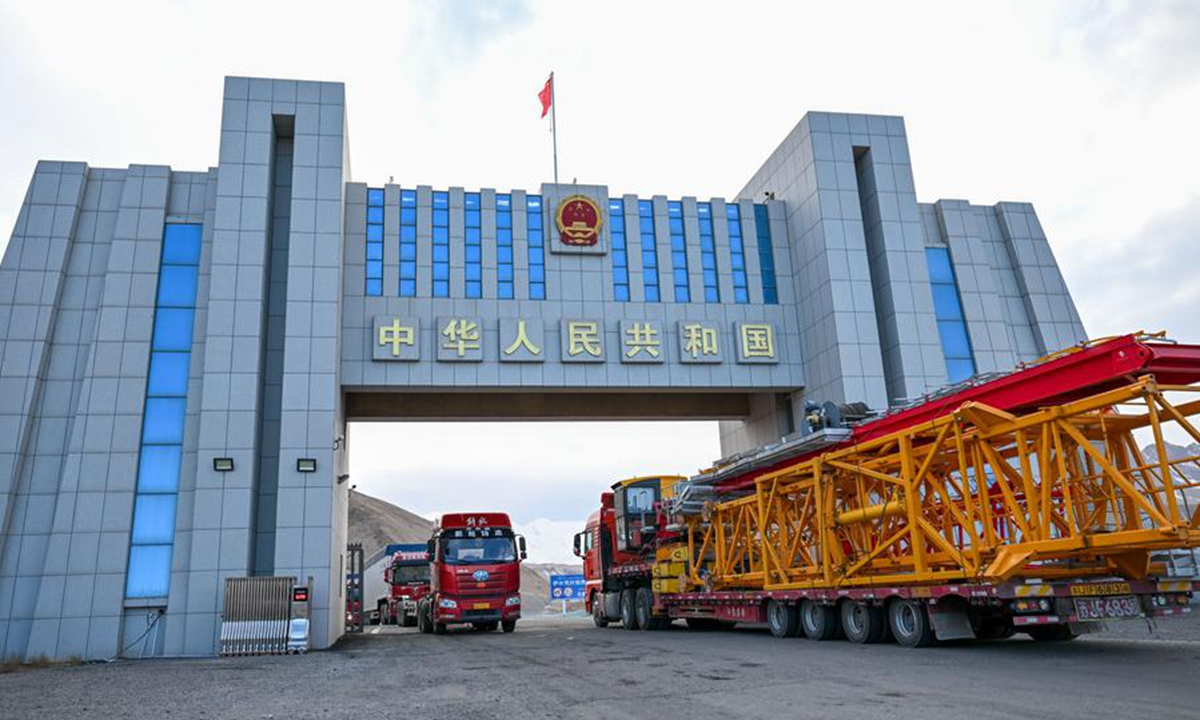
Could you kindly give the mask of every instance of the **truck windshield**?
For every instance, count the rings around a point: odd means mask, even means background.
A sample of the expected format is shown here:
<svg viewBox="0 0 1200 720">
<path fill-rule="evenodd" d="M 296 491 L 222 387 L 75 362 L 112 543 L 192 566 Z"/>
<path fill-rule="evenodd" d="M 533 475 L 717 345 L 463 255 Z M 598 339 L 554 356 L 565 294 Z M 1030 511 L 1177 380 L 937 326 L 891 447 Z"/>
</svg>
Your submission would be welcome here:
<svg viewBox="0 0 1200 720">
<path fill-rule="evenodd" d="M 430 578 L 429 565 L 427 564 L 409 566 L 401 565 L 395 565 L 392 569 L 392 583 L 395 584 L 428 582 Z"/>
<path fill-rule="evenodd" d="M 516 561 L 515 549 L 512 537 L 445 538 L 443 542 L 443 561 L 450 565 L 505 563 Z"/>
</svg>

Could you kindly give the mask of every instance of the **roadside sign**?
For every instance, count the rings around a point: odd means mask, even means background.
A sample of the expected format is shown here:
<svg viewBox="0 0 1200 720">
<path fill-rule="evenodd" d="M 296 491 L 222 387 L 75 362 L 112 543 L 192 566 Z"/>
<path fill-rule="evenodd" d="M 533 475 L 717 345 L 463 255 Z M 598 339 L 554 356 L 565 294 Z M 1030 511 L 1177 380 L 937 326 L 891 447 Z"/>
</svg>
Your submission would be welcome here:
<svg viewBox="0 0 1200 720">
<path fill-rule="evenodd" d="M 575 600 L 584 598 L 585 580 L 584 576 L 580 574 L 570 575 L 550 575 L 550 600 Z"/>
</svg>

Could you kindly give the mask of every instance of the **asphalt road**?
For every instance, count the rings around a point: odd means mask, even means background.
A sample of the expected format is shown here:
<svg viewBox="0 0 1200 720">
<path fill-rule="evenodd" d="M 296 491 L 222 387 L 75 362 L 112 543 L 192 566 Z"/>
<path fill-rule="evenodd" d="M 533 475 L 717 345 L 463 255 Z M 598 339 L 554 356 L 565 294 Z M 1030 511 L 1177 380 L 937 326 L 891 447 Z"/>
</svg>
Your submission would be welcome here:
<svg viewBox="0 0 1200 720">
<path fill-rule="evenodd" d="M 0 718 L 92 718 L 145 720 L 171 718 L 360 718 L 364 719 L 585 718 L 825 718 L 1029 718 L 1179 718 L 1200 716 L 1200 616 L 1162 623 L 1158 633 L 1148 634 L 1144 623 L 1122 625 L 1117 632 L 1064 644 L 1042 644 L 1023 639 L 916 650 L 890 645 L 865 646 L 776 639 L 759 630 L 632 632 L 615 627 L 595 630 L 587 618 L 523 619 L 515 634 L 460 632 L 438 637 L 390 628 L 345 640 L 334 650 L 297 657 L 161 660 L 28 670 L 0 675 Z"/>
</svg>

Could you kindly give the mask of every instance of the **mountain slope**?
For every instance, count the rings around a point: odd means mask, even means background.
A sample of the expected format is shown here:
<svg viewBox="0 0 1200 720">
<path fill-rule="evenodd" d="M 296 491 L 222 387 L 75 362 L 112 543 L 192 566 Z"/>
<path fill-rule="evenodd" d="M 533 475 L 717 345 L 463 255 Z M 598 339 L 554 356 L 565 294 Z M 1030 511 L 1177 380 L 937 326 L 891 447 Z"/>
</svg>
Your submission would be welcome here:
<svg viewBox="0 0 1200 720">
<path fill-rule="evenodd" d="M 355 491 L 350 494 L 348 542 L 362 544 L 365 556 L 368 561 L 387 544 L 401 542 L 426 542 L 432 533 L 433 522 L 407 510 L 377 498 Z M 549 574 L 581 573 L 579 566 L 556 563 L 543 564 L 524 562 L 521 567 L 521 590 L 524 612 L 529 613 L 541 612 L 546 606 L 549 594 Z"/>
</svg>

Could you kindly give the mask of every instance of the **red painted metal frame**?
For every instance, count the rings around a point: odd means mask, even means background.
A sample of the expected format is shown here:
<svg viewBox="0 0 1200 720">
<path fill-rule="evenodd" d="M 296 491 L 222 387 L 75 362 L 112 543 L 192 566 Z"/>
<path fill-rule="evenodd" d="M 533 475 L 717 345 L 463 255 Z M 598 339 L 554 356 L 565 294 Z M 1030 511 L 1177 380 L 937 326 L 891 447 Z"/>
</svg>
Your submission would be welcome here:
<svg viewBox="0 0 1200 720">
<path fill-rule="evenodd" d="M 849 440 L 821 451 L 791 457 L 769 466 L 717 482 L 718 492 L 730 492 L 751 487 L 757 478 L 805 460 L 819 453 L 864 442 L 947 415 L 967 402 L 978 402 L 1007 412 L 1022 412 L 1075 400 L 1125 385 L 1140 376 L 1153 375 L 1162 384 L 1185 385 L 1200 381 L 1200 346 L 1148 341 L 1133 335 L 1126 335 L 1073 352 L 961 390 L 952 394 L 930 400 L 855 426 Z"/>
</svg>

